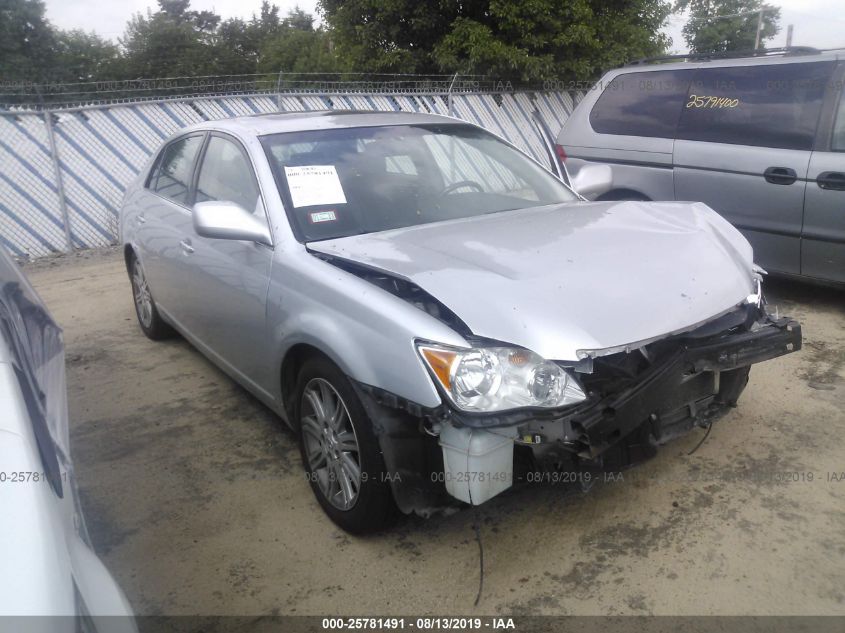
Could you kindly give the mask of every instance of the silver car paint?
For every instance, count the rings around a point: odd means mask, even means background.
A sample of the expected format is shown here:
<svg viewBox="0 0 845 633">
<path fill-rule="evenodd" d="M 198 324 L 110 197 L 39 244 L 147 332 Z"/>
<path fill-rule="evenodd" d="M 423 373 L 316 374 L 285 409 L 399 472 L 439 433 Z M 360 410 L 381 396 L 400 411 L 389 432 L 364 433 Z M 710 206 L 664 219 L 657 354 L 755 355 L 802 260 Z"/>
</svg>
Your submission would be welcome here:
<svg viewBox="0 0 845 633">
<path fill-rule="evenodd" d="M 568 204 L 502 213 L 313 243 L 311 249 L 389 271 L 414 282 L 455 312 L 476 335 L 523 346 L 550 360 L 577 360 L 587 351 L 630 345 L 690 328 L 742 303 L 752 290 L 752 252 L 740 234 L 705 205 L 678 203 L 605 202 Z"/>
<path fill-rule="evenodd" d="M 830 279 L 845 283 L 845 190 L 826 190 L 816 186 L 810 185 L 806 188 L 802 234 L 802 274 L 813 277 Z M 841 152 L 813 152 L 808 169 L 808 180 L 812 181 L 825 172 L 845 172 L 845 155 Z"/>
<path fill-rule="evenodd" d="M 640 164 L 634 165 L 622 163 L 612 163 L 613 175 L 613 190 L 625 190 L 652 200 L 675 200 L 673 174 L 672 170 L 665 167 L 653 167 Z M 566 167 L 574 177 L 578 175 L 583 167 L 591 165 L 601 164 L 611 160 L 604 152 L 597 150 L 594 154 L 594 161 L 571 157 L 566 160 Z M 581 150 L 579 156 L 590 156 L 590 152 Z M 595 199 L 601 196 L 586 196 L 590 199 Z"/>
<path fill-rule="evenodd" d="M 845 221 L 840 211 L 845 201 L 845 192 L 821 190 L 813 180 L 823 171 L 845 172 L 845 156 L 840 152 L 790 150 L 648 137 L 605 134 L 594 131 L 589 120 L 590 113 L 603 91 L 598 89 L 588 92 L 564 124 L 557 140 L 570 157 L 565 164 L 573 177 L 582 166 L 596 162 L 612 162 L 614 170 L 614 188 L 638 194 L 650 200 L 692 200 L 704 202 L 739 227 L 754 249 L 756 260 L 768 270 L 841 282 L 845 282 Z M 633 66 L 607 72 L 597 84 L 599 88 L 608 86 L 616 76 L 628 73 L 659 72 L 684 69 L 780 64 L 843 60 L 843 53 L 831 52 L 804 56 L 746 58 Z M 787 167 L 795 170 L 799 180 L 789 186 L 766 183 L 761 174 L 771 166 Z"/>
<path fill-rule="evenodd" d="M 190 210 L 144 189 L 141 177 L 128 189 L 121 216 L 121 234 L 142 260 L 156 301 L 167 320 L 217 364 L 285 418 L 281 394 L 281 368 L 287 352 L 296 345 L 306 344 L 319 349 L 354 379 L 380 387 L 429 408 L 441 404 L 439 396 L 415 350 L 413 340 L 417 336 L 463 347 L 468 343 L 447 326 L 396 297 L 309 254 L 304 245 L 296 241 L 257 134 L 346 126 L 354 116 L 355 126 L 430 122 L 454 123 L 453 118 L 404 114 L 309 116 L 304 128 L 302 116 L 250 117 L 205 124 L 198 129 L 223 131 L 237 137 L 250 155 L 260 185 L 274 240 L 273 249 L 249 243 L 214 240 L 197 236 L 190 221 Z M 191 288 L 198 285 L 209 289 L 219 285 L 220 296 Z M 224 350 L 251 349 L 253 353 L 235 357 Z M 206 316 L 199 316 L 191 301 L 201 301 Z M 195 252 L 187 253 L 178 244 L 189 239 Z M 137 216 L 142 213 L 147 221 L 138 225 Z M 147 269 L 150 259 L 160 264 Z M 190 127 L 173 138 L 192 132 Z"/>
<path fill-rule="evenodd" d="M 388 270 L 405 271 L 432 294 L 485 334 L 526 346 L 552 359 L 571 358 L 579 349 L 610 347 L 676 331 L 710 319 L 742 301 L 752 290 L 751 249 L 732 227 L 701 205 L 595 205 L 576 203 L 562 208 L 490 215 L 487 219 L 448 223 L 346 240 L 346 255 L 361 261 L 376 261 Z M 344 240 L 306 245 L 296 242 L 258 136 L 277 132 L 350 126 L 456 122 L 446 117 L 400 113 L 334 115 L 310 114 L 251 117 L 206 123 L 187 130 L 219 130 L 235 136 L 250 154 L 261 189 L 274 241 L 273 249 L 250 243 L 221 241 L 198 237 L 185 217 L 191 212 L 144 189 L 141 177 L 128 191 L 121 216 L 122 240 L 137 253 L 146 268 L 153 295 L 166 319 L 222 368 L 284 417 L 280 373 L 288 351 L 302 343 L 319 349 L 355 380 L 380 388 L 429 408 L 440 404 L 440 397 L 416 352 L 414 341 L 419 338 L 461 347 L 469 343 L 444 323 L 381 289 L 313 255 L 308 249 L 342 252 Z M 479 301 L 477 307 L 453 298 L 462 290 Z M 441 242 L 440 252 L 417 241 L 415 235 Z M 206 324 L 188 325 L 201 305 Z M 545 256 L 546 275 L 530 272 Z M 253 349 L 249 359 L 226 350 Z M 171 226 L 153 227 L 152 215 L 158 223 L 177 218 Z M 189 239 L 194 252 L 182 250 L 179 243 Z M 147 221 L 139 225 L 138 214 L 145 214 Z M 491 310 L 505 301 L 507 309 Z"/>
</svg>

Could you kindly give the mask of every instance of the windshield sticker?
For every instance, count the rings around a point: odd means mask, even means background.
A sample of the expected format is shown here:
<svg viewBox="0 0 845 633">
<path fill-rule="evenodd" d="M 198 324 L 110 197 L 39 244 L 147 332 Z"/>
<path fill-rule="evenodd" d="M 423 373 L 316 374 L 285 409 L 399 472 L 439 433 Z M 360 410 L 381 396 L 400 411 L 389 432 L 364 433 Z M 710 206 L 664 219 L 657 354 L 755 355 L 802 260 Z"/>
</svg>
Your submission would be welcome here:
<svg viewBox="0 0 845 633">
<path fill-rule="evenodd" d="M 325 222 L 335 221 L 337 219 L 336 214 L 334 210 L 327 210 L 314 212 L 309 213 L 309 222 L 313 224 Z"/>
<path fill-rule="evenodd" d="M 292 201 L 294 208 L 319 205 L 345 204 L 347 202 L 336 169 L 334 165 L 311 165 L 309 166 L 285 166 L 284 169 Z"/>
</svg>

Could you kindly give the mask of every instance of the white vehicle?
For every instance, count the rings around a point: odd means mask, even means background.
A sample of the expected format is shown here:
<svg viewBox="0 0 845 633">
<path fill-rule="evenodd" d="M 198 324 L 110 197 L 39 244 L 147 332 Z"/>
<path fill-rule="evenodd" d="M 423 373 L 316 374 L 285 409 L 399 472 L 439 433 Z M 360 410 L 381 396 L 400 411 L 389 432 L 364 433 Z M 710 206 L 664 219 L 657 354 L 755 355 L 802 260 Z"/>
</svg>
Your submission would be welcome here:
<svg viewBox="0 0 845 633">
<path fill-rule="evenodd" d="M 6 252 L 0 247 L 0 507 L 3 513 L 0 522 L 0 629 L 12 631 L 75 631 L 137 631 L 129 604 L 113 578 L 92 549 L 80 508 L 70 456 L 62 333 L 27 280 Z"/>
</svg>

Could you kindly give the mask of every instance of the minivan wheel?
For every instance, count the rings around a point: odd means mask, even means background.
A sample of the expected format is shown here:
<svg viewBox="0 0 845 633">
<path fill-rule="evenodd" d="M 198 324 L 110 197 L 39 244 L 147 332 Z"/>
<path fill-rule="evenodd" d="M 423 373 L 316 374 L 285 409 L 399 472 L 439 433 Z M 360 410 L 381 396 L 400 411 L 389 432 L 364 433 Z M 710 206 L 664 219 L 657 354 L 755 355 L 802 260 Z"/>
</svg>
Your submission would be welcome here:
<svg viewBox="0 0 845 633">
<path fill-rule="evenodd" d="M 378 441 L 373 432 L 371 422 L 347 378 L 336 366 L 326 359 L 316 357 L 304 362 L 297 381 L 295 415 L 299 425 L 301 454 L 308 480 L 323 510 L 338 526 L 351 533 L 365 533 L 379 530 L 390 524 L 395 516 L 396 510 Z"/>
<path fill-rule="evenodd" d="M 130 261 L 130 276 L 136 315 L 140 326 L 145 335 L 152 340 L 162 340 L 173 335 L 174 331 L 161 317 L 154 300 L 142 266 L 138 258 L 134 255 Z"/>
</svg>

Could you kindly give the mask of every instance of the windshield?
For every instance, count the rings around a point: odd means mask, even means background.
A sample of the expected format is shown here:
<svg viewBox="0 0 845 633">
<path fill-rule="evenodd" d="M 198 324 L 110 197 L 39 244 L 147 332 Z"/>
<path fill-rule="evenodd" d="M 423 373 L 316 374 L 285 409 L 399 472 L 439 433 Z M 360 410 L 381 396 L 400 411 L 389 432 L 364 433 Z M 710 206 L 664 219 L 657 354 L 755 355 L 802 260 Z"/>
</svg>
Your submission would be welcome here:
<svg viewBox="0 0 845 633">
<path fill-rule="evenodd" d="M 349 128 L 278 134 L 262 137 L 262 142 L 273 169 L 295 231 L 305 241 L 322 240 L 576 200 L 576 195 L 551 174 L 517 150 L 487 132 L 469 125 L 434 125 Z"/>
</svg>

